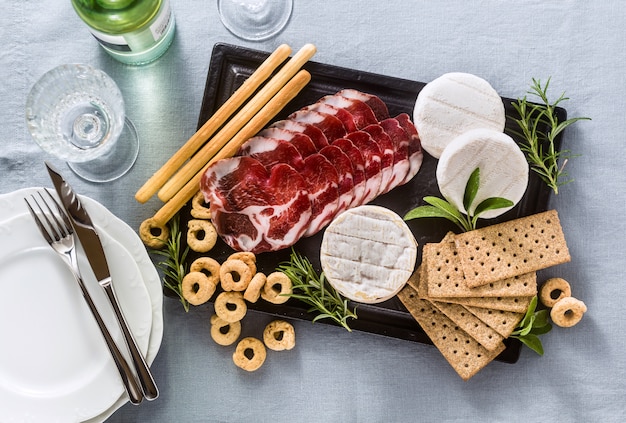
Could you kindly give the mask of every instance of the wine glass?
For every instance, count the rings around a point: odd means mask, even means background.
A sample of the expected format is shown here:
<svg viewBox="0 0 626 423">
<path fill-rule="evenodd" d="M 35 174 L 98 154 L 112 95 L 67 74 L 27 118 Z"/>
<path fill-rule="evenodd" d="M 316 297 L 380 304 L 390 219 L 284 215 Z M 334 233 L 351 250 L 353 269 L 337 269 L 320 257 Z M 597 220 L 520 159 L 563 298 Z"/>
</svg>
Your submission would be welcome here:
<svg viewBox="0 0 626 423">
<path fill-rule="evenodd" d="M 45 73 L 33 86 L 26 100 L 26 117 L 28 129 L 35 140 L 42 149 L 60 159 L 67 161 L 69 167 L 79 176 L 91 182 L 109 182 L 122 176 L 133 166 L 138 154 L 138 137 L 134 126 L 125 116 L 125 109 L 122 95 L 117 85 L 105 72 L 83 64 L 64 64 Z"/>
<path fill-rule="evenodd" d="M 217 0 L 217 6 L 221 21 L 228 30 L 236 36 L 246 40 L 259 41 L 267 39 L 275 35 L 283 29 L 290 19 L 293 7 L 293 0 Z"/>
</svg>

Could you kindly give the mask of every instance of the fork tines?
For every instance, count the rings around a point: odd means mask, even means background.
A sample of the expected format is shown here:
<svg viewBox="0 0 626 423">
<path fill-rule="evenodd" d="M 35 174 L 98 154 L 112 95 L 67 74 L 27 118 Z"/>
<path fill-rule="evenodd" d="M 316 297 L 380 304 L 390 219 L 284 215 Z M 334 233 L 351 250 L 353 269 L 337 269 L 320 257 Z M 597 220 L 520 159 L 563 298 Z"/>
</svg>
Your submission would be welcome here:
<svg viewBox="0 0 626 423">
<path fill-rule="evenodd" d="M 24 199 L 30 212 L 43 235 L 49 243 L 60 240 L 72 233 L 72 227 L 69 219 L 59 203 L 50 193 L 47 189 L 42 190 L 47 194 L 48 202 L 39 190 L 37 193 L 41 201 L 36 198 L 34 194 L 31 195 L 32 202 L 34 203 L 38 213 L 27 198 Z M 50 203 L 51 201 L 57 211 L 53 211 Z"/>
</svg>

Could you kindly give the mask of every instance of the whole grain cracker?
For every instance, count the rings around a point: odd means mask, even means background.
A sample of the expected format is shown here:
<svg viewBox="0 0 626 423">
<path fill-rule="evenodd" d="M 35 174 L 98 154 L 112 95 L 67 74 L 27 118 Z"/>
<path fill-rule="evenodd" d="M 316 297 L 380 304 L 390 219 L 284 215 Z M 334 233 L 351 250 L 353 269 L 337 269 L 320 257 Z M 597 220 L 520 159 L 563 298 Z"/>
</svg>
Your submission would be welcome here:
<svg viewBox="0 0 626 423">
<path fill-rule="evenodd" d="M 503 337 L 499 333 L 459 304 L 447 303 L 436 301 L 431 301 L 432 304 L 469 335 L 488 350 L 493 350 L 499 347 L 503 341 Z"/>
<path fill-rule="evenodd" d="M 552 210 L 459 234 L 455 238 L 456 249 L 460 259 L 467 286 L 474 287 L 531 272 L 570 261 L 571 259 L 556 210 Z"/>
<path fill-rule="evenodd" d="M 447 297 L 440 300 L 450 303 L 460 304 L 466 306 L 472 306 L 495 310 L 511 311 L 512 312 L 525 313 L 531 301 L 532 297 Z"/>
<path fill-rule="evenodd" d="M 411 314 L 415 318 L 434 344 L 457 373 L 463 380 L 467 381 L 499 355 L 505 348 L 504 344 L 492 351 L 487 350 L 436 308 L 428 301 L 419 298 L 417 293 L 410 285 L 406 285 L 397 296 Z"/>
<path fill-rule="evenodd" d="M 456 246 L 453 237 L 449 240 L 445 239 L 437 244 L 428 244 L 424 246 L 423 255 L 427 261 L 426 271 L 428 272 L 427 283 L 427 293 L 429 298 L 456 297 L 493 297 L 516 296 L 534 296 L 537 292 L 536 272 L 532 272 L 493 282 L 473 288 L 468 287 L 464 277 L 463 269 L 456 251 Z"/>
<path fill-rule="evenodd" d="M 517 327 L 523 318 L 525 313 L 521 313 L 499 310 L 493 310 L 484 308 L 469 306 L 463 306 L 469 311 L 496 331 L 504 338 L 508 338 L 510 335 Z"/>
</svg>

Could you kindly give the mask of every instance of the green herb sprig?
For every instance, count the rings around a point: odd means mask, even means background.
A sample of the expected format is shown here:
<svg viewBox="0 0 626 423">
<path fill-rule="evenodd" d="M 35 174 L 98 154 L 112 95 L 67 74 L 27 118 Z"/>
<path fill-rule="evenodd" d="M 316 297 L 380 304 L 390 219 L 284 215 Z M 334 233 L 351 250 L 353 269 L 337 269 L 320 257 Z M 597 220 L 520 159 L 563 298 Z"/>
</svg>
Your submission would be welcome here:
<svg viewBox="0 0 626 423">
<path fill-rule="evenodd" d="M 472 173 L 469 178 L 464 191 L 463 205 L 468 214 L 465 214 L 458 210 L 457 207 L 445 200 L 432 196 L 424 197 L 424 201 L 429 204 L 418 207 L 410 211 L 404 216 L 404 220 L 409 220 L 419 218 L 431 217 L 444 218 L 454 223 L 463 231 L 470 231 L 476 229 L 477 222 L 480 215 L 487 211 L 508 207 L 512 207 L 514 203 L 507 199 L 499 197 L 492 197 L 484 200 L 474 208 L 473 212 L 470 212 L 479 188 L 480 176 L 480 171 L 477 167 Z"/>
<path fill-rule="evenodd" d="M 537 173 L 544 182 L 558 195 L 560 186 L 567 184 L 574 179 L 569 179 L 564 169 L 569 159 L 576 157 L 568 150 L 557 150 L 555 144 L 557 136 L 570 125 L 580 120 L 590 120 L 590 118 L 582 117 L 570 118 L 560 123 L 555 110 L 561 102 L 568 100 L 564 92 L 553 104 L 549 101 L 547 93 L 550 82 L 550 77 L 543 86 L 540 80 L 533 78 L 531 87 L 527 94 L 540 98 L 543 104 L 532 104 L 527 101 L 527 96 L 512 103 L 513 107 L 519 113 L 520 119 L 513 119 L 519 127 L 520 131 L 512 131 L 524 140 L 520 147 L 525 154 L 532 170 Z"/>
<path fill-rule="evenodd" d="M 281 263 L 277 268 L 289 277 L 293 285 L 291 294 L 283 294 L 298 299 L 312 307 L 307 312 L 317 312 L 318 314 L 314 317 L 313 322 L 327 318 L 331 319 L 342 326 L 349 331 L 352 331 L 348 323 L 348 319 L 357 319 L 356 310 L 356 306 L 352 311 L 348 305 L 348 300 L 344 298 L 328 283 L 323 272 L 318 275 L 309 260 L 292 249 L 289 261 Z"/>
<path fill-rule="evenodd" d="M 186 258 L 190 248 L 188 247 L 181 251 L 181 239 L 182 233 L 180 229 L 179 216 L 177 215 L 169 222 L 170 236 L 163 250 L 153 250 L 152 252 L 165 258 L 165 259 L 157 264 L 157 267 L 163 271 L 163 280 L 164 286 L 174 292 L 179 298 L 186 312 L 189 312 L 189 304 L 182 294 L 182 281 L 187 272 Z"/>
<path fill-rule="evenodd" d="M 525 315 L 518 327 L 510 336 L 510 337 L 519 339 L 522 343 L 540 355 L 544 354 L 543 347 L 539 336 L 549 332 L 552 328 L 552 326 L 549 322 L 547 309 L 536 311 L 537 303 L 538 303 L 537 296 L 533 297 Z"/>
</svg>

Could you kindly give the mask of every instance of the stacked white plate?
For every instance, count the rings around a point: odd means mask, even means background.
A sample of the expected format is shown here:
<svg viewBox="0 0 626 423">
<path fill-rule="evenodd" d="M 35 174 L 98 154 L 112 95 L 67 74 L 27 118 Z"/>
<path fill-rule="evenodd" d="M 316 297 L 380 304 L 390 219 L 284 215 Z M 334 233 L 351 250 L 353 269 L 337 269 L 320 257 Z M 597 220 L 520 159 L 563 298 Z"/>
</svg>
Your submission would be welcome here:
<svg viewBox="0 0 626 423">
<path fill-rule="evenodd" d="M 28 188 L 0 195 L 0 340 L 0 422 L 102 422 L 128 401 L 118 372 L 99 330 L 68 268 L 42 237 L 27 209 L 23 198 L 37 192 L 39 188 Z M 96 201 L 81 197 L 100 235 L 110 268 L 114 287 L 125 316 L 143 354 L 151 365 L 160 347 L 163 331 L 162 303 L 163 299 L 159 276 L 141 241 L 133 230 Z M 98 284 L 84 256 L 79 251 L 79 263 L 87 286 L 105 322 L 122 351 L 126 352 L 123 336 L 104 292 Z"/>
</svg>

